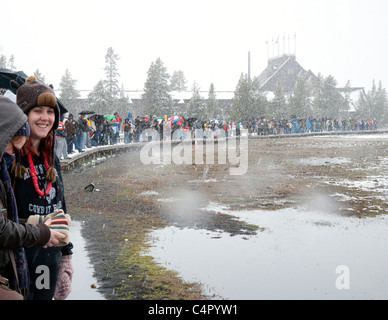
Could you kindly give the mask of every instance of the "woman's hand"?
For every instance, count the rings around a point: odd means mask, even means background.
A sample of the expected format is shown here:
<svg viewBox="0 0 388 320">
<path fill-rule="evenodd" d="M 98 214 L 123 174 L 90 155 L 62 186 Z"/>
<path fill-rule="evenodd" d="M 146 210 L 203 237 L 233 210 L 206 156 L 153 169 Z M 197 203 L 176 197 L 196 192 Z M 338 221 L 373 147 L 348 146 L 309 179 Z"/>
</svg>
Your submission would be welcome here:
<svg viewBox="0 0 388 320">
<path fill-rule="evenodd" d="M 52 229 L 50 229 L 50 238 L 48 242 L 42 247 L 45 248 L 46 248 L 54 246 L 59 244 L 61 239 L 62 241 L 65 237 L 65 235 Z M 47 219 L 44 223 L 45 224 L 49 227 L 50 226 L 52 221 L 51 219 Z"/>
</svg>

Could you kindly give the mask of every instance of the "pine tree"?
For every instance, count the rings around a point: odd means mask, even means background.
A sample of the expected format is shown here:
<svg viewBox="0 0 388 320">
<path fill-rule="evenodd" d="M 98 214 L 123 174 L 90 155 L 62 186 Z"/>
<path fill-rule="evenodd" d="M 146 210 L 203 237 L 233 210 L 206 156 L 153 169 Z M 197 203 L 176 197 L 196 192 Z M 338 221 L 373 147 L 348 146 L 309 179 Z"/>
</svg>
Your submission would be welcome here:
<svg viewBox="0 0 388 320">
<path fill-rule="evenodd" d="M 152 62 L 150 67 L 147 73 L 147 78 L 144 87 L 144 92 L 142 96 L 143 110 L 144 113 L 150 115 L 156 114 L 161 116 L 166 115 L 171 115 L 173 107 L 173 102 L 170 94 L 170 90 L 169 81 L 170 77 L 163 63 L 160 58 L 157 58 L 155 62 Z"/>
<path fill-rule="evenodd" d="M 240 78 L 235 90 L 234 95 L 230 104 L 230 108 L 229 113 L 230 118 L 234 120 L 248 120 L 250 115 L 250 111 L 252 108 L 254 103 L 254 99 L 251 88 L 250 81 L 247 75 L 241 74 Z"/>
<path fill-rule="evenodd" d="M 310 88 L 307 83 L 307 79 L 305 75 L 301 75 L 297 80 L 293 93 L 292 97 L 290 99 L 289 107 L 289 111 L 286 115 L 286 117 L 295 116 L 301 118 L 305 118 L 311 116 L 312 111 L 311 92 Z"/>
<path fill-rule="evenodd" d="M 230 104 L 229 105 L 229 113 L 228 115 L 231 120 L 242 120 L 244 121 L 256 119 L 261 116 L 265 116 L 267 102 L 265 97 L 260 88 L 259 80 L 255 77 L 252 81 L 247 75 L 241 74 L 239 81 Z"/>
<path fill-rule="evenodd" d="M 179 92 L 186 91 L 187 89 L 187 81 L 185 77 L 184 72 L 180 70 L 176 71 L 175 70 L 171 77 L 171 81 L 170 88 L 171 91 L 175 91 Z"/>
<path fill-rule="evenodd" d="M 115 110 L 121 115 L 125 116 L 129 113 L 127 112 L 131 112 L 130 107 L 130 102 L 128 97 L 125 92 L 124 86 L 122 84 L 121 88 L 118 100 L 117 101 L 116 108 Z"/>
<path fill-rule="evenodd" d="M 372 83 L 372 88 L 367 92 L 366 96 L 360 94 L 360 96 L 356 109 L 357 116 L 360 118 L 369 119 L 375 119 L 379 122 L 384 121 L 384 119 L 387 115 L 387 111 L 388 103 L 387 98 L 386 91 L 387 90 L 383 89 L 381 81 L 379 81 L 379 87 L 377 88 L 374 79 Z"/>
<path fill-rule="evenodd" d="M 273 100 L 268 105 L 270 110 L 266 113 L 268 118 L 273 119 L 271 118 L 280 119 L 284 119 L 288 117 L 288 113 L 286 109 L 286 101 L 284 92 L 280 82 L 279 82 L 276 87 Z"/>
<path fill-rule="evenodd" d="M 326 94 L 328 97 L 328 114 L 331 118 L 335 119 L 339 119 L 340 115 L 341 106 L 342 106 L 344 100 L 342 96 L 339 92 L 337 88 L 337 82 L 333 76 L 329 75 L 325 80 L 325 90 Z"/>
<path fill-rule="evenodd" d="M 113 48 L 109 47 L 105 56 L 105 72 L 106 78 L 105 82 L 106 90 L 109 94 L 112 100 L 113 105 L 114 99 L 118 97 L 120 93 L 120 88 L 118 84 L 118 77 L 120 76 L 117 70 L 117 60 L 119 60 L 119 55 L 115 53 Z"/>
<path fill-rule="evenodd" d="M 5 55 L 1 54 L 0 57 L 0 68 L 7 68 L 7 57 Z"/>
<path fill-rule="evenodd" d="M 206 102 L 206 106 L 204 114 L 202 118 L 205 119 L 219 119 L 224 118 L 224 116 L 221 111 L 220 108 L 215 92 L 215 88 L 213 83 L 212 82 L 209 89 L 208 98 Z"/>
<path fill-rule="evenodd" d="M 13 70 L 11 71 L 15 71 L 16 70 L 15 61 L 14 55 L 11 55 L 8 61 L 8 69 Z"/>
<path fill-rule="evenodd" d="M 343 104 L 343 98 L 336 88 L 337 83 L 333 76 L 329 76 L 325 78 L 319 73 L 313 91 L 313 107 L 314 117 L 330 117 L 338 120 L 342 102 Z"/>
<path fill-rule="evenodd" d="M 251 112 L 252 116 L 250 117 L 253 119 L 257 119 L 262 116 L 266 114 L 266 110 L 268 109 L 268 103 L 267 98 L 260 88 L 261 87 L 259 81 L 257 77 L 255 77 L 251 83 L 251 87 L 254 103 L 253 107 L 250 112 Z"/>
<path fill-rule="evenodd" d="M 351 85 L 349 80 L 348 80 L 345 86 L 344 91 L 344 98 L 341 104 L 339 114 L 339 118 L 340 120 L 344 120 L 348 118 L 349 116 L 349 112 L 351 100 L 350 94 L 351 92 Z"/>
<path fill-rule="evenodd" d="M 111 100 L 110 94 L 106 89 L 103 80 L 100 80 L 89 94 L 87 100 L 87 104 L 88 108 L 94 111 L 99 114 L 105 115 L 108 114 L 112 114 L 114 111 L 111 104 L 110 103 L 110 98 Z"/>
<path fill-rule="evenodd" d="M 74 113 L 79 110 L 76 110 L 77 106 L 77 100 L 80 96 L 79 91 L 76 90 L 76 86 L 77 80 L 73 79 L 71 73 L 68 69 L 66 69 L 64 74 L 61 79 L 59 86 L 59 88 L 61 92 L 59 96 L 60 100 L 69 111 L 69 112 Z"/>
<path fill-rule="evenodd" d="M 184 116 L 188 118 L 192 118 L 203 119 L 206 117 L 205 106 L 204 100 L 200 94 L 199 90 L 200 90 L 199 86 L 194 81 L 192 88 L 192 92 L 193 92 L 192 96 L 189 101 L 187 107 L 187 109 Z"/>
<path fill-rule="evenodd" d="M 379 86 L 376 95 L 376 110 L 374 111 L 373 118 L 377 120 L 378 122 L 383 121 L 384 117 L 387 112 L 388 105 L 387 96 L 386 90 L 382 87 L 382 83 L 383 82 L 379 81 Z"/>
<path fill-rule="evenodd" d="M 43 76 L 39 70 L 38 68 L 34 73 L 33 75 L 40 81 L 44 83 L 45 83 L 45 76 Z"/>
<path fill-rule="evenodd" d="M 368 114 L 369 110 L 370 109 L 367 95 L 364 95 L 361 91 L 357 102 L 355 107 L 356 109 L 356 117 L 359 118 L 364 118 Z"/>
<path fill-rule="evenodd" d="M 15 71 L 16 70 L 16 66 L 14 65 L 15 59 L 13 53 L 10 57 L 7 63 L 7 56 L 2 54 L 0 54 L 0 68 L 5 68 L 11 70 L 11 71 Z"/>
</svg>

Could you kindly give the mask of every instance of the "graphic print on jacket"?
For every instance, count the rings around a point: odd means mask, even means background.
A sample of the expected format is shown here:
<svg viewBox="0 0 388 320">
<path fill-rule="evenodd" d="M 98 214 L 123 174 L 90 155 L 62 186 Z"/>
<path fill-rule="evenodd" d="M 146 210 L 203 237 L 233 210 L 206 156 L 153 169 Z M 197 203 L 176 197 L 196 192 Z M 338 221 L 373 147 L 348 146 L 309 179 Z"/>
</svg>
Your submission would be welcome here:
<svg viewBox="0 0 388 320">
<path fill-rule="evenodd" d="M 35 191 L 33 182 L 31 177 L 30 170 L 27 159 L 27 157 L 23 157 L 21 162 L 28 172 L 24 174 L 23 179 L 16 179 L 15 186 L 15 196 L 17 197 L 19 206 L 25 208 L 24 210 L 19 210 L 19 218 L 26 219 L 31 215 L 38 214 L 45 215 L 53 212 L 57 209 L 63 209 L 65 212 L 64 195 L 64 189 L 62 179 L 58 178 L 59 164 L 57 157 L 55 157 L 55 162 L 54 166 L 57 178 L 55 183 L 52 183 L 52 187 L 48 191 L 47 188 L 48 184 L 45 175 L 45 169 L 42 156 L 34 156 L 34 167 L 36 172 L 38 185 L 39 189 L 44 192 L 47 190 L 47 195 L 41 196 Z"/>
</svg>

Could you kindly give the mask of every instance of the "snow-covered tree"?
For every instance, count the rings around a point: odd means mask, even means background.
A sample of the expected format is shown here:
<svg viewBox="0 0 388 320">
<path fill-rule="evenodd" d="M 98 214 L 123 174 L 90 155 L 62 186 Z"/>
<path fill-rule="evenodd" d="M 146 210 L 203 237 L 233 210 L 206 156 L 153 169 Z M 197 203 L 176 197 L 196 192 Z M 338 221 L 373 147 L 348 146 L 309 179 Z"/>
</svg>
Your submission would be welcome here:
<svg viewBox="0 0 388 320">
<path fill-rule="evenodd" d="M 288 110 L 284 91 L 280 83 L 281 82 L 279 82 L 276 87 L 273 100 L 268 105 L 266 116 L 270 119 L 274 118 L 278 120 L 281 119 L 286 119 L 289 115 L 288 116 L 289 111 Z"/>
<path fill-rule="evenodd" d="M 287 117 L 294 116 L 301 118 L 305 118 L 311 116 L 312 114 L 311 90 L 307 82 L 307 79 L 305 75 L 301 75 L 297 80 L 294 90 L 289 102 L 288 111 L 285 116 Z"/>
<path fill-rule="evenodd" d="M 204 100 L 199 91 L 200 89 L 196 82 L 194 82 L 192 88 L 192 96 L 189 101 L 188 103 L 186 112 L 185 117 L 190 118 L 194 117 L 195 118 L 202 119 L 206 116 Z"/>
<path fill-rule="evenodd" d="M 356 113 L 359 118 L 370 119 L 376 119 L 379 123 L 388 118 L 387 113 L 388 103 L 386 91 L 382 86 L 381 80 L 379 84 L 378 88 L 376 87 L 375 80 L 373 80 L 372 87 L 370 91 L 369 89 L 366 95 L 361 94 L 356 107 Z"/>
<path fill-rule="evenodd" d="M 1 54 L 0 57 L 0 68 L 7 68 L 7 57 L 5 55 Z"/>
<path fill-rule="evenodd" d="M 257 78 L 252 79 L 254 80 L 249 79 L 248 75 L 241 74 L 240 78 L 235 91 L 234 96 L 229 106 L 229 116 L 231 120 L 241 120 L 245 121 L 255 119 L 260 116 L 264 116 L 266 112 L 266 107 L 267 101 L 260 89 L 260 86 Z"/>
<path fill-rule="evenodd" d="M 11 71 L 15 71 L 16 70 L 15 61 L 14 55 L 11 55 L 8 61 L 8 69 L 13 70 Z"/>
<path fill-rule="evenodd" d="M 43 75 L 42 74 L 39 70 L 38 68 L 33 74 L 38 80 L 44 83 L 46 83 L 45 76 Z"/>
<path fill-rule="evenodd" d="M 142 96 L 143 113 L 151 115 L 152 114 L 160 115 L 161 116 L 166 115 L 170 115 L 171 113 L 173 103 L 172 98 L 170 94 L 170 88 L 169 81 L 170 77 L 168 73 L 166 68 L 160 58 L 157 58 L 156 61 L 153 61 L 147 73 L 147 78 L 144 87 L 144 92 Z"/>
<path fill-rule="evenodd" d="M 204 119 L 219 119 L 223 116 L 218 103 L 215 91 L 215 88 L 213 83 L 211 83 L 208 95 L 208 98 L 206 102 L 206 106 L 204 116 L 203 120 Z"/>
<path fill-rule="evenodd" d="M 115 111 L 119 113 L 120 116 L 125 116 L 130 112 L 133 110 L 130 110 L 130 102 L 128 96 L 125 92 L 124 86 L 122 84 L 120 91 L 119 98 L 118 98 L 116 103 L 116 107 Z"/>
<path fill-rule="evenodd" d="M 80 96 L 79 92 L 76 88 L 76 86 L 77 80 L 73 79 L 72 76 L 71 72 L 67 69 L 66 68 L 65 73 L 62 77 L 59 85 L 59 89 L 61 92 L 59 96 L 59 98 L 66 108 L 73 113 L 74 113 L 78 110 L 76 110 L 77 100 Z"/>
<path fill-rule="evenodd" d="M 382 87 L 382 83 L 383 82 L 379 81 L 379 85 L 377 91 L 375 99 L 376 99 L 375 108 L 375 109 L 372 115 L 380 124 L 388 110 L 388 102 L 386 90 Z"/>
<path fill-rule="evenodd" d="M 316 83 L 313 87 L 313 95 L 314 99 L 313 102 L 313 107 L 314 117 L 318 118 L 327 116 L 335 119 L 339 119 L 339 113 L 343 102 L 343 98 L 339 92 L 336 87 L 337 83 L 333 76 L 329 76 L 325 78 L 320 74 L 318 74 Z"/>
<path fill-rule="evenodd" d="M 235 91 L 230 106 L 229 114 L 232 120 L 236 120 L 249 119 L 249 110 L 253 107 L 254 99 L 251 91 L 250 80 L 247 75 L 241 74 L 240 78 Z"/>
<path fill-rule="evenodd" d="M 256 119 L 266 114 L 266 110 L 268 109 L 268 102 L 266 97 L 264 93 L 260 88 L 260 84 L 258 78 L 256 77 L 251 81 L 250 82 L 251 94 L 253 98 L 254 103 L 250 110 L 249 109 L 251 119 Z"/>
<path fill-rule="evenodd" d="M 350 97 L 351 91 L 351 85 L 349 79 L 346 84 L 344 89 L 344 93 L 343 100 L 340 107 L 339 116 L 339 120 L 344 120 L 348 118 L 349 116 L 349 112 L 351 100 L 351 95 Z"/>
<path fill-rule="evenodd" d="M 104 85 L 104 81 L 100 80 L 89 94 L 87 99 L 87 103 L 88 109 L 90 109 L 94 111 L 99 114 L 103 115 L 115 112 L 110 102 L 110 94 L 106 89 Z"/>
<path fill-rule="evenodd" d="M 187 81 L 185 77 L 184 72 L 180 70 L 176 71 L 175 70 L 171 77 L 170 85 L 171 87 L 171 91 L 176 91 L 180 92 L 188 90 L 187 89 Z"/>
<path fill-rule="evenodd" d="M 16 70 L 15 61 L 14 55 L 12 54 L 8 60 L 7 62 L 7 56 L 2 54 L 0 54 L 0 68 L 5 68 L 14 71 Z"/>
<path fill-rule="evenodd" d="M 106 77 L 105 82 L 106 90 L 110 95 L 111 99 L 113 100 L 119 96 L 120 92 L 119 82 L 118 79 L 120 75 L 119 74 L 117 68 L 117 61 L 120 59 L 118 54 L 115 54 L 113 47 L 109 47 L 105 56 L 105 73 Z"/>
</svg>

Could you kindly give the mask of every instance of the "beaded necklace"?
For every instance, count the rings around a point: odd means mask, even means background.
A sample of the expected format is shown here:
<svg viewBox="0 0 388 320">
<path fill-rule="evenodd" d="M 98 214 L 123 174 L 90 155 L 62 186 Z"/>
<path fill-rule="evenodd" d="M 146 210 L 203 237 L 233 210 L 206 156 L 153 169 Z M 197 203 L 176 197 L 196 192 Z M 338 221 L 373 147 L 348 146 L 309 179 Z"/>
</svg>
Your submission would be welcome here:
<svg viewBox="0 0 388 320">
<path fill-rule="evenodd" d="M 48 194 L 48 193 L 51 189 L 52 185 L 51 181 L 48 181 L 45 191 L 41 191 L 38 185 L 38 180 L 37 175 L 34 164 L 33 163 L 32 157 L 30 153 L 29 152 L 27 156 L 30 170 L 30 174 L 32 179 L 35 191 L 42 197 L 43 197 Z M 49 168 L 47 157 L 46 153 L 43 152 L 44 162 L 44 166 L 46 170 Z"/>
</svg>

